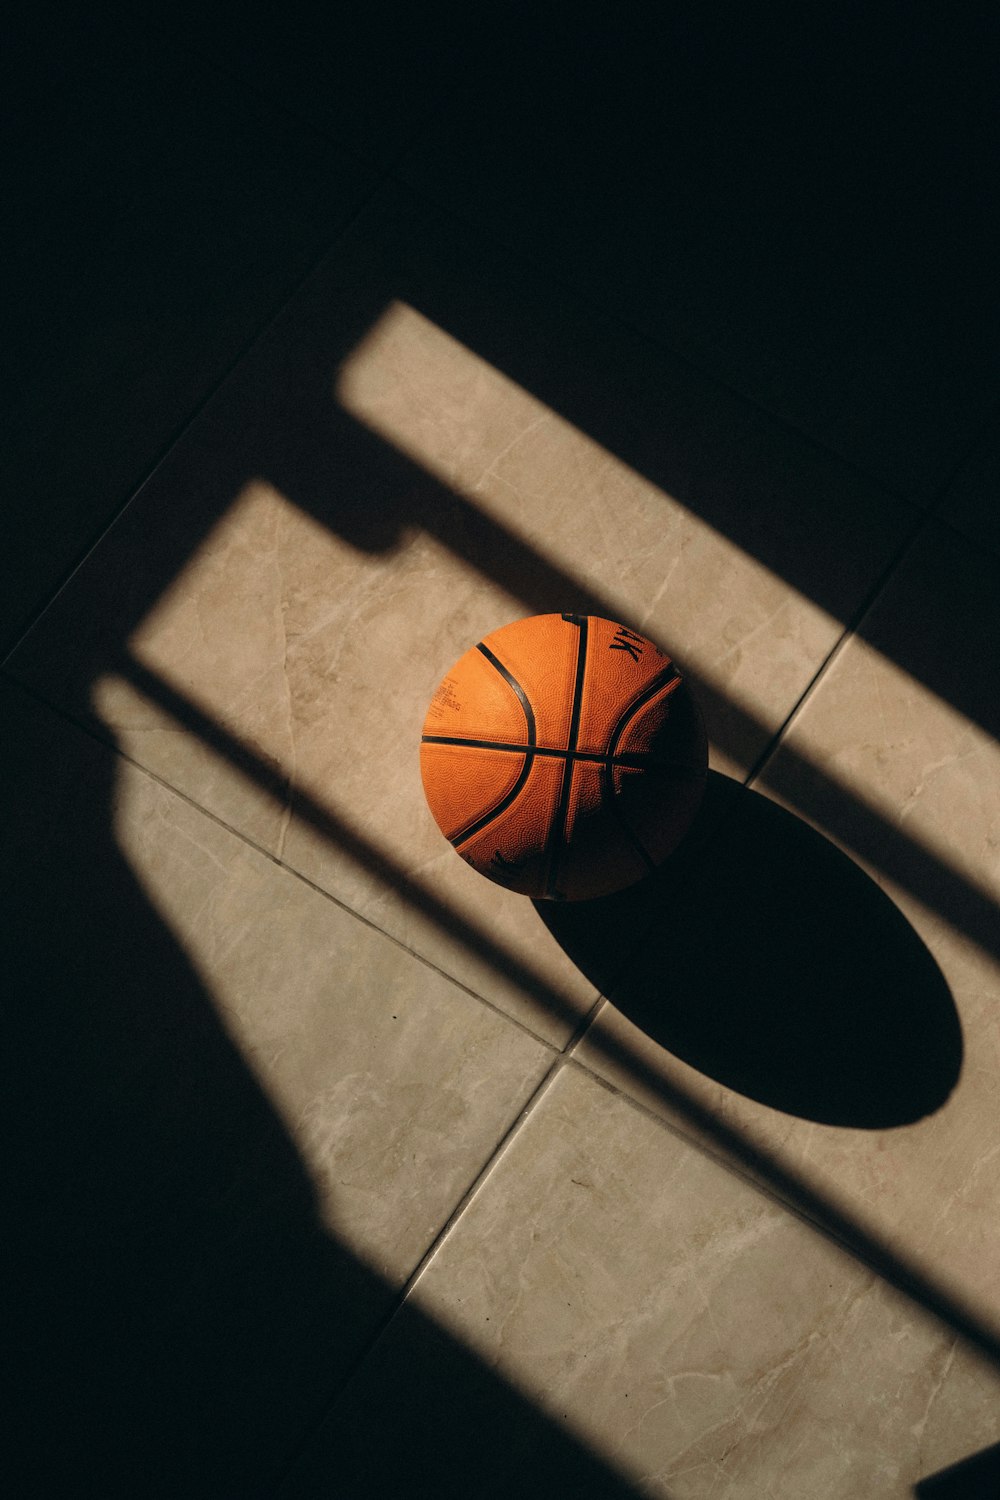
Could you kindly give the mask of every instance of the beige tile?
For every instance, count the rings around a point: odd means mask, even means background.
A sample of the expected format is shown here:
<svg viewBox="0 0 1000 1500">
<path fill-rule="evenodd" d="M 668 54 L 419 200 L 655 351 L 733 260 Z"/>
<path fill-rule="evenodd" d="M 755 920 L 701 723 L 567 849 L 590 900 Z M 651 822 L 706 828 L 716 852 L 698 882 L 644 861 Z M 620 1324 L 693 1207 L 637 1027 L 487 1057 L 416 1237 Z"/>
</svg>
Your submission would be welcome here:
<svg viewBox="0 0 1000 1500">
<path fill-rule="evenodd" d="M 810 918 L 805 908 L 817 864 L 798 835 L 799 862 L 750 908 L 763 916 L 758 931 L 766 960 L 753 948 L 728 960 L 730 999 L 719 999 L 719 962 L 707 957 L 708 999 L 731 1029 L 717 1028 L 712 1053 L 697 1015 L 705 995 L 694 952 L 677 993 L 660 983 L 661 1017 L 607 1007 L 578 1055 L 722 1151 L 750 1149 L 756 1169 L 809 1213 L 825 1213 L 847 1235 L 860 1231 L 872 1253 L 883 1247 L 994 1334 L 1000 1326 L 1000 1294 L 994 1250 L 994 1208 L 1000 1188 L 1000 1027 L 997 1016 L 1000 771 L 994 665 L 999 621 L 993 564 L 944 528 L 930 525 L 863 626 L 830 667 L 764 773 L 761 789 L 838 843 L 866 868 L 893 904 L 860 895 L 857 880 L 836 886 L 858 903 Z M 754 1018 L 743 1033 L 741 980 L 749 979 L 751 1017 L 760 1009 L 753 977 L 770 974 L 776 989 L 784 983 L 786 1031 L 795 1027 L 796 977 L 781 960 L 799 951 L 798 993 L 807 1019 L 801 1043 L 774 1036 L 755 1075 L 739 1045 L 762 1052 Z M 708 926 L 736 912 L 740 886 L 704 865 L 700 893 Z M 781 927 L 789 910 L 813 929 L 813 969 Z M 745 842 L 745 867 L 751 880 L 762 865 Z M 785 814 L 756 819 L 780 834 Z M 632 1011 L 632 987 L 625 983 L 621 1008 Z"/>
<path fill-rule="evenodd" d="M 13 669 L 54 701 L 95 718 L 149 769 L 440 967 L 553 1040 L 565 1041 L 596 995 L 525 904 L 483 881 L 455 857 L 426 813 L 415 753 L 429 695 L 455 658 L 494 627 L 527 613 L 577 608 L 626 619 L 672 647 L 700 685 L 717 767 L 741 771 L 760 754 L 910 522 L 910 514 L 717 394 L 605 329 L 588 352 L 609 387 L 616 356 L 626 385 L 602 405 L 580 396 L 578 306 L 540 296 L 522 306 L 474 241 L 442 246 L 440 226 L 421 218 L 408 198 L 389 195 L 317 274 L 147 486 L 16 655 Z M 523 372 L 576 412 L 610 423 L 634 462 L 628 462 L 442 325 L 445 315 L 490 346 L 498 296 L 510 299 L 512 329 L 503 347 L 530 360 Z M 671 473 L 686 497 L 678 500 L 664 485 Z"/>
<path fill-rule="evenodd" d="M 580 1493 L 630 1493 L 681 1500 L 767 1495 L 776 1500 L 853 1500 L 865 1494 L 907 1500 L 919 1479 L 995 1439 L 998 1371 L 932 1318 L 810 1228 L 570 1064 L 557 1078 L 421 1275 L 404 1308 L 360 1370 L 291 1494 L 334 1494 L 333 1476 L 363 1477 L 357 1494 L 410 1493 L 404 1475 L 419 1475 L 424 1493 L 545 1494 L 519 1434 L 523 1416 L 481 1378 L 471 1399 L 462 1380 L 463 1356 L 443 1346 L 422 1321 L 428 1317 L 479 1363 L 604 1465 L 608 1481 Z"/>
</svg>

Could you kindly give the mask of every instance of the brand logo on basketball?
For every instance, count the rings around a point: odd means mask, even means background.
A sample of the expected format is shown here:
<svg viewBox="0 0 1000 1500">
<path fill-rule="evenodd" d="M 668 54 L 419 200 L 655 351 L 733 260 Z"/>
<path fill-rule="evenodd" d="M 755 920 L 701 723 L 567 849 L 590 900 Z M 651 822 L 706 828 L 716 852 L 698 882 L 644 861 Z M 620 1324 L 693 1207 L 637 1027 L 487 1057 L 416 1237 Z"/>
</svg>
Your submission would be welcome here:
<svg viewBox="0 0 1000 1500">
<path fill-rule="evenodd" d="M 642 637 L 623 627 L 619 627 L 615 636 L 609 645 L 609 649 L 627 652 L 634 661 L 638 661 L 643 653 L 643 647 L 645 643 Z"/>
</svg>

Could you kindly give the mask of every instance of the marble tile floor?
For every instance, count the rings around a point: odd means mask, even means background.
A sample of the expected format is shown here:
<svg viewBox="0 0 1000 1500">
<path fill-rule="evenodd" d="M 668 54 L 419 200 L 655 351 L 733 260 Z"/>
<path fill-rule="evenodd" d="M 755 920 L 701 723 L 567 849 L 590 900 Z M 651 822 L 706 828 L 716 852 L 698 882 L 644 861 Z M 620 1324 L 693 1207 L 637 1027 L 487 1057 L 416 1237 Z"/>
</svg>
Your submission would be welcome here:
<svg viewBox="0 0 1000 1500">
<path fill-rule="evenodd" d="M 655 1496 L 670 1500 L 850 1500 L 1000 1496 L 1000 1284 L 993 1226 L 1000 1189 L 1000 843 L 996 445 L 985 387 L 920 438 L 937 487 L 887 482 L 906 422 L 860 431 L 843 402 L 823 429 L 767 385 L 736 395 L 707 348 L 621 322 L 621 301 L 495 241 L 489 214 L 435 176 L 434 133 L 426 153 L 380 183 L 72 574 L 3 663 L 4 783 L 12 790 L 3 872 L 13 945 L 5 1081 L 14 1205 L 9 1470 L 18 1497 Z M 704 708 L 712 765 L 702 815 L 660 875 L 603 902 L 536 906 L 475 876 L 442 840 L 423 803 L 415 750 L 429 694 L 458 653 L 507 619 L 566 608 L 615 617 L 675 650 Z M 396 116 L 373 148 L 381 166 L 407 135 Z"/>
</svg>

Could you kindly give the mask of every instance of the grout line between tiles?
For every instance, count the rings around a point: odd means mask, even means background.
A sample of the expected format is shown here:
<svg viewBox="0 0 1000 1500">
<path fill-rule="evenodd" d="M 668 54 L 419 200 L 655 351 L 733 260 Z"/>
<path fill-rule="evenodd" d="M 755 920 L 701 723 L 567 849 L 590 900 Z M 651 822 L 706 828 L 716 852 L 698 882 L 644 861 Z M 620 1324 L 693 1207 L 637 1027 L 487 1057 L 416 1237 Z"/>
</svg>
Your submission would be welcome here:
<svg viewBox="0 0 1000 1500">
<path fill-rule="evenodd" d="M 818 1216 L 811 1215 L 747 1168 L 743 1168 L 737 1160 L 720 1150 L 716 1150 L 699 1135 L 687 1132 L 682 1126 L 663 1116 L 647 1103 L 622 1088 L 584 1062 L 574 1057 L 566 1059 L 566 1065 L 578 1070 L 603 1089 L 637 1111 L 667 1134 L 707 1159 L 733 1177 L 832 1242 L 853 1257 L 866 1265 L 876 1274 L 884 1274 L 874 1262 L 874 1257 L 867 1255 L 845 1235 L 839 1235 Z"/>
<path fill-rule="evenodd" d="M 537 1110 L 565 1068 L 568 1059 L 560 1055 L 553 1060 L 547 1071 L 464 1193 L 459 1198 L 450 1214 L 400 1290 L 397 1303 L 376 1336 L 380 1337 L 422 1277 L 428 1266 L 473 1201 L 477 1197 L 524 1127 Z"/>
<path fill-rule="evenodd" d="M 584 1014 L 562 1050 L 563 1056 L 567 1061 L 575 1059 L 575 1055 L 606 1007 L 612 1003 L 602 991 L 588 1011 Z M 634 945 L 632 953 L 615 978 L 606 988 L 614 990 L 623 983 L 634 964 L 638 962 L 641 945 L 641 940 Z M 644 938 L 650 934 L 648 926 L 643 933 Z"/>
<path fill-rule="evenodd" d="M 581 1017 L 576 1027 L 561 1050 L 565 1059 L 571 1058 L 581 1043 L 607 1002 L 603 993 L 599 993 L 591 1006 Z"/>
<path fill-rule="evenodd" d="M 574 1056 L 565 1058 L 567 1064 L 584 1073 L 596 1084 L 637 1111 L 668 1134 L 694 1149 L 743 1183 L 753 1187 L 769 1200 L 781 1206 L 801 1221 L 820 1231 L 850 1249 L 849 1243 L 832 1235 L 819 1219 L 808 1215 L 748 1170 L 743 1170 L 735 1159 L 721 1151 L 716 1151 L 699 1135 L 687 1132 L 682 1126 L 662 1115 L 636 1095 L 630 1093 L 583 1061 Z"/>
<path fill-rule="evenodd" d="M 319 1418 L 287 1457 L 276 1479 L 280 1480 L 292 1471 L 298 1459 L 333 1417 L 338 1403 L 362 1367 L 400 1314 L 423 1275 L 472 1202 L 477 1197 L 528 1121 L 535 1113 L 566 1066 L 566 1057 L 557 1056 L 459 1199 L 404 1283 L 395 1294 L 392 1304 L 379 1322 L 365 1346 L 342 1377 Z"/>
<path fill-rule="evenodd" d="M 960 1296 L 936 1285 L 915 1266 L 907 1265 L 894 1251 L 859 1224 L 855 1235 L 847 1229 L 840 1233 L 818 1210 L 815 1214 L 766 1180 L 749 1160 L 742 1166 L 738 1157 L 716 1150 L 699 1135 L 688 1134 L 684 1129 L 576 1058 L 567 1058 L 563 1066 L 577 1069 L 666 1132 L 775 1204 L 868 1269 L 889 1286 L 915 1304 L 922 1315 L 932 1317 L 944 1325 L 952 1338 L 956 1337 L 1000 1368 L 1000 1334 L 979 1321 L 974 1307 L 963 1305 Z M 748 1157 L 760 1156 L 766 1166 L 766 1156 L 750 1142 L 742 1143 L 733 1130 L 724 1126 L 738 1147 L 744 1144 Z M 795 1186 L 794 1182 L 776 1160 L 772 1167 Z M 832 1214 L 847 1220 L 831 1203 Z"/>
<path fill-rule="evenodd" d="M 856 634 L 882 595 L 888 583 L 919 537 L 933 520 L 928 511 L 921 511 L 886 565 L 865 594 L 857 608 L 844 624 L 841 633 L 822 659 L 797 699 L 743 778 L 743 785 L 749 788 L 760 777 L 821 680 L 848 643 Z"/>
<path fill-rule="evenodd" d="M 772 737 L 744 779 L 744 785 L 749 787 L 761 776 L 821 678 L 852 637 L 857 634 L 881 597 L 891 578 L 922 534 L 932 526 L 941 526 L 967 545 L 975 547 L 976 543 L 950 521 L 939 514 L 939 509 L 963 468 L 989 439 L 994 426 L 1000 416 L 1000 402 L 996 408 L 977 430 L 975 436 L 923 507 L 913 526 L 876 582 L 868 592 L 781 725 Z"/>
</svg>

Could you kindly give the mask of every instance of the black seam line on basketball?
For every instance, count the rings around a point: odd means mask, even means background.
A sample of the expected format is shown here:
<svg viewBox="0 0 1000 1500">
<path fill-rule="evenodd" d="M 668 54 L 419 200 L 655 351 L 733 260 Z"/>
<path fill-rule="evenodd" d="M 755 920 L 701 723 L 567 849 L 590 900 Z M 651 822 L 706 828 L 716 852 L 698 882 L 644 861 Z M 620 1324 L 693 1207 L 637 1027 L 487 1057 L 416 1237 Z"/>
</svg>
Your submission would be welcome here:
<svg viewBox="0 0 1000 1500">
<path fill-rule="evenodd" d="M 550 898 L 555 895 L 560 860 L 565 838 L 565 827 L 574 769 L 573 757 L 576 752 L 580 725 L 588 643 L 588 616 L 574 618 L 570 621 L 578 631 L 577 657 L 567 752 L 563 767 L 559 797 L 553 818 L 546 861 L 545 894 Z"/>
<path fill-rule="evenodd" d="M 659 673 L 647 687 L 639 693 L 636 697 L 622 712 L 609 738 L 606 758 L 609 762 L 615 758 L 618 742 L 633 717 L 664 688 L 675 681 L 679 681 L 681 675 L 672 662 Z"/>
<path fill-rule="evenodd" d="M 456 849 L 461 845 L 480 832 L 510 807 L 522 790 L 529 776 L 533 763 L 533 755 L 530 751 L 525 754 L 524 763 L 512 787 L 491 810 L 481 816 L 454 835 L 450 836 L 450 841 Z"/>
<path fill-rule="evenodd" d="M 611 813 L 627 840 L 646 867 L 648 872 L 652 872 L 658 867 L 626 819 L 623 811 L 615 798 L 612 774 L 613 762 L 609 757 L 602 767 L 600 779 L 602 809 Z"/>
<path fill-rule="evenodd" d="M 639 751 L 618 753 L 610 757 L 603 752 L 571 751 L 555 748 L 505 742 L 493 742 L 480 739 L 449 736 L 421 735 L 421 743 L 462 748 L 469 748 L 534 755 L 601 765 L 607 762 L 619 767 L 649 771 L 660 776 L 687 778 L 699 777 L 701 773 L 691 767 L 663 760 L 654 753 Z"/>
<path fill-rule="evenodd" d="M 657 866 L 627 820 L 616 799 L 613 781 L 613 767 L 624 762 L 616 756 L 616 747 L 628 724 L 641 709 L 672 683 L 681 680 L 675 664 L 669 663 L 621 714 L 609 739 L 608 748 L 600 778 L 602 806 L 611 813 L 627 840 L 651 873 Z"/>
<path fill-rule="evenodd" d="M 527 737 L 530 748 L 534 748 L 536 736 L 536 727 L 533 709 L 528 697 L 521 685 L 485 644 L 479 643 L 476 648 L 505 680 L 517 696 L 526 718 Z"/>
<path fill-rule="evenodd" d="M 603 764 L 608 757 L 605 752 L 572 751 L 556 748 L 488 741 L 483 739 L 433 735 L 423 735 L 420 743 L 466 748 L 474 748 L 492 751 L 501 751 L 599 763 Z M 616 763 L 641 767 L 659 765 L 656 757 L 643 752 L 626 752 L 613 758 Z"/>
</svg>

